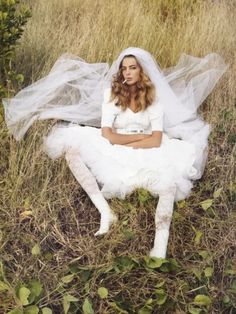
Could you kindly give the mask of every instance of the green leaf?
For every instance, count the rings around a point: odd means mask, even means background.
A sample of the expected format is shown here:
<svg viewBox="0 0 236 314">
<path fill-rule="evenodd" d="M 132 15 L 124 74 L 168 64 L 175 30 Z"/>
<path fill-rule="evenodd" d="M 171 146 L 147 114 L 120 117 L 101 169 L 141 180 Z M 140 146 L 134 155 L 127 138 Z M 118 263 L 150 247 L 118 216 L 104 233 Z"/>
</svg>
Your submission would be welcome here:
<svg viewBox="0 0 236 314">
<path fill-rule="evenodd" d="M 21 301 L 22 305 L 28 305 L 29 303 L 28 298 L 31 292 L 30 290 L 23 286 L 23 288 L 22 286 L 19 290 L 18 296 L 19 294 L 19 300 Z"/>
<path fill-rule="evenodd" d="M 199 308 L 189 307 L 189 313 L 192 314 L 199 314 L 203 311 Z"/>
<path fill-rule="evenodd" d="M 180 222 L 184 221 L 185 217 L 176 211 L 174 212 L 173 213 L 172 219 L 175 221 L 179 221 Z"/>
<path fill-rule="evenodd" d="M 40 255 L 41 253 L 40 247 L 39 244 L 35 244 L 32 249 L 31 251 L 32 255 Z"/>
<path fill-rule="evenodd" d="M 181 209 L 186 207 L 186 201 L 184 200 L 179 201 L 177 202 L 177 206 L 180 210 Z"/>
<path fill-rule="evenodd" d="M 74 278 L 74 274 L 70 274 L 70 275 L 65 276 L 61 278 L 61 281 L 66 284 L 71 282 Z"/>
<path fill-rule="evenodd" d="M 67 314 L 70 307 L 70 302 L 68 302 L 63 296 L 63 305 L 64 313 Z"/>
<path fill-rule="evenodd" d="M 35 297 L 39 297 L 43 289 L 42 285 L 41 284 L 38 280 L 32 280 L 31 282 L 30 280 L 29 287 L 29 288 L 31 292 L 31 294 L 35 296 Z"/>
<path fill-rule="evenodd" d="M 197 230 L 196 233 L 194 241 L 197 246 L 200 242 L 201 238 L 203 234 L 201 231 Z"/>
<path fill-rule="evenodd" d="M 200 250 L 199 252 L 198 250 L 198 254 L 203 258 L 204 262 L 205 262 L 209 265 L 210 264 L 212 264 L 212 252 L 204 250 Z"/>
<path fill-rule="evenodd" d="M 230 259 L 228 259 L 226 265 L 226 267 L 224 273 L 228 275 L 235 275 L 236 273 L 236 269 L 234 265 L 233 266 L 233 261 Z"/>
<path fill-rule="evenodd" d="M 78 300 L 77 298 L 69 294 L 65 295 L 63 297 L 63 305 L 64 313 L 67 314 L 68 311 L 70 307 L 70 303 L 73 302 L 77 302 Z"/>
<path fill-rule="evenodd" d="M 153 310 L 152 306 L 148 305 L 145 305 L 145 306 L 141 308 L 138 312 L 138 314 L 152 314 Z"/>
<path fill-rule="evenodd" d="M 235 295 L 236 293 L 236 280 L 233 280 L 231 287 L 231 289 Z"/>
<path fill-rule="evenodd" d="M 117 305 L 116 302 L 108 302 L 109 306 L 110 306 L 117 311 L 113 313 L 126 314 L 130 314 L 125 310 L 124 310 Z"/>
<path fill-rule="evenodd" d="M 205 276 L 209 278 L 212 277 L 213 273 L 213 268 L 211 267 L 206 267 L 204 271 Z"/>
<path fill-rule="evenodd" d="M 202 270 L 201 270 L 197 268 L 193 268 L 189 270 L 196 276 L 199 281 L 201 280 L 201 278 Z"/>
<path fill-rule="evenodd" d="M 127 219 L 123 221 L 122 224 L 122 225 L 126 226 L 129 222 L 129 220 Z"/>
<path fill-rule="evenodd" d="M 46 307 L 45 307 L 43 308 L 42 309 L 42 314 L 53 314 L 52 310 L 50 308 Z"/>
<path fill-rule="evenodd" d="M 68 301 L 69 302 L 75 302 L 79 301 L 79 299 L 69 294 L 68 294 L 64 296 L 64 299 Z"/>
<path fill-rule="evenodd" d="M 47 261 L 51 261 L 53 258 L 53 254 L 50 252 L 45 252 L 44 257 Z"/>
<path fill-rule="evenodd" d="M 226 304 L 230 303 L 231 300 L 230 299 L 226 294 L 223 298 L 223 303 Z"/>
<path fill-rule="evenodd" d="M 134 239 L 135 235 L 135 233 L 129 228 L 124 228 L 122 231 L 122 232 L 127 240 L 131 240 Z"/>
<path fill-rule="evenodd" d="M 194 299 L 194 304 L 202 306 L 201 305 L 208 307 L 209 305 L 210 307 L 210 305 L 212 302 L 210 298 L 208 296 L 199 294 L 200 295 L 197 295 Z"/>
<path fill-rule="evenodd" d="M 200 242 L 201 238 L 203 234 L 200 230 L 197 230 L 193 225 L 192 228 L 193 229 L 195 233 L 195 236 L 194 241 L 197 246 Z"/>
<path fill-rule="evenodd" d="M 24 76 L 22 74 L 18 74 L 17 76 L 16 74 L 16 80 L 20 83 L 22 83 L 24 80 Z"/>
<path fill-rule="evenodd" d="M 200 202 L 201 207 L 205 210 L 209 209 L 212 205 L 213 203 L 213 199 L 207 199 L 207 200 Z"/>
<path fill-rule="evenodd" d="M 145 303 L 145 305 L 151 305 L 153 303 L 153 299 L 151 298 L 147 299 L 147 301 Z"/>
<path fill-rule="evenodd" d="M 92 305 L 89 300 L 90 299 L 86 298 L 83 304 L 82 310 L 83 308 L 83 314 L 94 314 L 94 309 L 93 311 Z"/>
<path fill-rule="evenodd" d="M 5 291 L 9 289 L 8 285 L 4 282 L 2 281 L 0 281 L 0 292 Z"/>
<path fill-rule="evenodd" d="M 9 312 L 6 314 L 23 314 L 23 311 L 19 309 L 14 309 Z"/>
<path fill-rule="evenodd" d="M 155 292 L 156 296 L 157 294 L 157 299 L 156 301 L 158 305 L 162 305 L 166 302 L 167 298 L 166 291 L 165 293 L 164 289 L 156 289 Z"/>
<path fill-rule="evenodd" d="M 85 283 L 90 279 L 92 272 L 89 270 L 83 269 L 85 270 L 81 270 L 79 273 L 79 276 L 82 282 Z"/>
<path fill-rule="evenodd" d="M 161 282 L 156 284 L 155 286 L 156 288 L 160 288 L 164 286 L 165 282 L 165 280 L 161 281 Z"/>
<path fill-rule="evenodd" d="M 138 199 L 141 204 L 144 205 L 146 201 L 148 201 L 150 198 L 150 192 L 149 194 L 148 190 L 143 189 L 139 189 L 138 192 Z"/>
<path fill-rule="evenodd" d="M 135 264 L 132 259 L 128 256 L 121 256 L 116 258 L 115 257 L 116 268 L 118 272 L 123 271 L 128 271 L 132 269 L 135 265 Z"/>
<path fill-rule="evenodd" d="M 89 281 L 85 283 L 84 287 L 84 291 L 88 294 L 90 290 L 90 282 Z"/>
<path fill-rule="evenodd" d="M 145 262 L 147 267 L 153 269 L 158 268 L 163 272 L 168 272 L 176 270 L 178 267 L 178 265 L 175 259 L 172 258 L 168 259 L 152 257 L 144 257 Z"/>
<path fill-rule="evenodd" d="M 171 258 L 167 259 L 166 259 L 161 266 L 160 269 L 163 272 L 168 272 L 175 271 L 178 267 L 178 265 L 175 259 Z"/>
<path fill-rule="evenodd" d="M 39 309 L 36 305 L 32 305 L 27 307 L 24 309 L 24 314 L 37 314 L 39 313 Z"/>
<path fill-rule="evenodd" d="M 160 268 L 165 260 L 166 259 L 161 258 L 151 257 L 144 257 L 145 262 L 147 267 L 152 269 L 159 268 Z"/>
<path fill-rule="evenodd" d="M 205 250 L 202 250 L 198 252 L 200 256 L 204 259 L 207 259 L 209 256 L 209 252 Z"/>
<path fill-rule="evenodd" d="M 108 294 L 108 289 L 107 289 L 104 287 L 99 287 L 98 290 L 98 294 L 102 299 L 107 298 Z"/>
<path fill-rule="evenodd" d="M 213 193 L 213 197 L 216 198 L 218 198 L 220 195 L 223 189 L 222 187 L 220 188 Z"/>
</svg>

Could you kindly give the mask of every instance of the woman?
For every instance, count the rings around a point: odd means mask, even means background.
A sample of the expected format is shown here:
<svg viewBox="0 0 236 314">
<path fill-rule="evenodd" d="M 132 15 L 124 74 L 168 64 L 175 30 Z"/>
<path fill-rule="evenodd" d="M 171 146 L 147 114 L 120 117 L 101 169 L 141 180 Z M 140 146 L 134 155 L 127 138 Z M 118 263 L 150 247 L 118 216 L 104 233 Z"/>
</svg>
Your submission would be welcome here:
<svg viewBox="0 0 236 314">
<path fill-rule="evenodd" d="M 143 71 L 135 56 L 131 55 L 127 55 L 122 60 L 118 74 L 113 83 L 112 90 L 112 98 L 114 101 L 117 96 L 117 102 L 116 106 L 120 106 L 123 112 L 128 108 L 135 113 L 142 112 L 150 106 L 154 102 L 155 92 L 155 88 L 154 86 L 148 77 Z M 109 127 L 102 127 L 102 134 L 113 144 L 122 144 L 135 148 L 146 148 L 159 147 L 161 142 L 162 135 L 162 127 L 160 127 L 161 130 L 153 130 L 152 134 L 144 134 L 144 130 L 135 129 L 134 132 L 142 131 L 143 134 L 125 135 L 121 135 L 117 132 L 112 132 L 112 125 L 114 121 L 107 121 L 107 117 L 103 115 L 102 125 L 106 125 Z M 159 111 L 158 106 L 156 111 Z"/>
<path fill-rule="evenodd" d="M 197 114 L 197 108 L 212 89 L 214 85 L 225 70 L 225 66 L 221 58 L 215 54 L 209 55 L 202 59 L 185 56 L 177 67 L 165 78 L 151 55 L 145 50 L 138 48 L 128 48 L 122 52 L 109 70 L 105 64 L 88 64 L 77 58 L 69 56 L 59 59 L 48 76 L 19 93 L 12 101 L 5 100 L 7 122 L 14 135 L 19 139 L 35 119 L 58 118 L 92 126 L 71 125 L 66 126 L 56 126 L 45 140 L 46 152 L 54 159 L 64 154 L 72 172 L 101 214 L 101 224 L 96 236 L 105 233 L 116 219 L 105 198 L 118 197 L 123 198 L 136 188 L 142 187 L 147 189 L 155 196 L 159 196 L 155 219 L 156 231 L 154 246 L 151 252 L 152 256 L 165 258 L 174 200 L 183 199 L 189 195 L 192 185 L 192 181 L 201 177 L 205 166 L 207 142 L 209 127 Z M 101 115 L 100 109 L 101 89 L 104 93 Z M 92 127 L 98 125 L 101 116 L 101 129 Z M 188 84 L 183 85 L 184 79 L 189 78 Z M 207 80 L 207 85 L 203 79 L 203 75 Z M 97 182 L 102 186 L 101 192 Z"/>
</svg>

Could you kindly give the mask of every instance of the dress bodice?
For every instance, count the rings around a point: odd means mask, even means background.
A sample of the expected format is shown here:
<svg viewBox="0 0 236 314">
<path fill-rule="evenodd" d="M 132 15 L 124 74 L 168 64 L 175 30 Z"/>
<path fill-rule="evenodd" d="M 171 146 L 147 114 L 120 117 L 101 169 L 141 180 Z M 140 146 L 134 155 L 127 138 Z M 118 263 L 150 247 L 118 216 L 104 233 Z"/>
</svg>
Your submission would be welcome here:
<svg viewBox="0 0 236 314">
<path fill-rule="evenodd" d="M 121 107 L 116 105 L 114 101 L 109 101 L 109 98 L 104 100 L 104 102 L 102 105 L 102 117 L 101 126 L 113 128 L 117 133 L 127 134 L 132 133 L 139 133 L 150 134 L 154 131 L 163 131 L 163 110 L 162 106 L 160 102 L 155 102 L 146 109 L 144 111 L 134 112 L 129 108 L 122 110 Z"/>
<path fill-rule="evenodd" d="M 151 134 L 152 132 L 151 124 L 147 110 L 144 111 L 134 112 L 129 108 L 128 108 L 124 111 L 120 111 L 116 116 L 113 123 L 113 129 L 118 133 L 124 134 L 129 133 L 138 133 Z"/>
</svg>

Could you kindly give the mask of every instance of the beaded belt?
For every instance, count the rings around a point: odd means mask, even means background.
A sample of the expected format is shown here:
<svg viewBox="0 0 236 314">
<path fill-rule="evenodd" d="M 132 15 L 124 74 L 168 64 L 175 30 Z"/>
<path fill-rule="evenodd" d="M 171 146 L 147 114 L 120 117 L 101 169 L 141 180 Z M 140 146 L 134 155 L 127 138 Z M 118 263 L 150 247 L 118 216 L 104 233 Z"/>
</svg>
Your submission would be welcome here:
<svg viewBox="0 0 236 314">
<path fill-rule="evenodd" d="M 137 129 L 133 128 L 123 128 L 121 129 L 116 129 L 116 132 L 122 134 L 144 134 L 146 130 L 139 128 L 140 129 L 136 128 Z"/>
</svg>

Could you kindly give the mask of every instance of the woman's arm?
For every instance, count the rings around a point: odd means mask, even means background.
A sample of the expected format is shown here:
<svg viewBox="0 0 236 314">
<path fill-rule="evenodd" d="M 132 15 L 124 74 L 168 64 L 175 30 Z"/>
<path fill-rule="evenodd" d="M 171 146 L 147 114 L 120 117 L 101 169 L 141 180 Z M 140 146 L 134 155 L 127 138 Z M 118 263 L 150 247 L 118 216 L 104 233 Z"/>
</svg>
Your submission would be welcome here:
<svg viewBox="0 0 236 314">
<path fill-rule="evenodd" d="M 116 144 L 123 145 L 131 143 L 129 144 L 134 144 L 144 140 L 146 140 L 151 137 L 152 137 L 152 135 L 144 134 L 119 134 L 112 131 L 112 128 L 108 127 L 103 127 L 101 128 L 102 132 L 102 136 L 109 140 L 111 144 Z M 129 145 L 127 146 L 131 146 L 133 145 Z"/>
<path fill-rule="evenodd" d="M 143 139 L 139 141 L 135 141 L 127 144 L 125 145 L 127 146 L 135 148 L 149 148 L 160 147 L 162 139 L 162 131 L 153 131 L 151 135 L 150 136 Z"/>
</svg>

